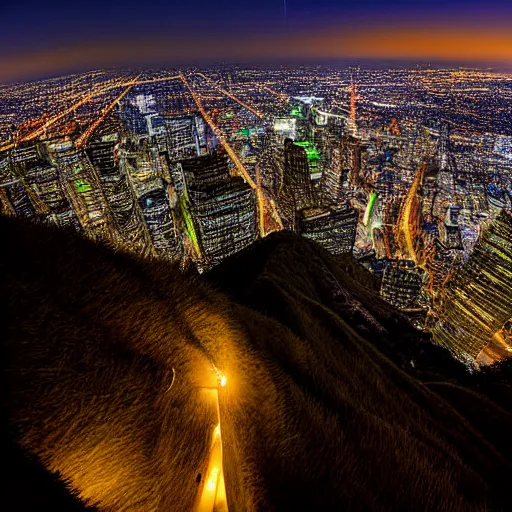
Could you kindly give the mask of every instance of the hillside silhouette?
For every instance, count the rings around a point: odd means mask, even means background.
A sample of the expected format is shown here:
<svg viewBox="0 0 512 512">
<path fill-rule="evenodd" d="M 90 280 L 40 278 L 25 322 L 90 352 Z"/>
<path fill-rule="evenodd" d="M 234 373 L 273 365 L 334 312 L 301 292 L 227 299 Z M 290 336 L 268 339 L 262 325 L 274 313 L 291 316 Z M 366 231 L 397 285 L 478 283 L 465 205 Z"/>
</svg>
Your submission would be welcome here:
<svg viewBox="0 0 512 512">
<path fill-rule="evenodd" d="M 379 298 L 365 269 L 349 258 L 335 259 L 313 242 L 289 233 L 274 233 L 203 275 L 180 273 L 177 267 L 162 261 L 143 261 L 112 251 L 70 233 L 13 219 L 0 218 L 0 231 L 4 245 L 0 258 L 3 281 L 1 289 L 4 394 L 2 403 L 4 458 L 3 510 L 78 510 L 87 504 L 100 510 L 191 511 L 197 492 L 197 474 L 204 474 L 217 413 L 200 390 L 216 385 L 212 367 L 222 370 L 229 384 L 219 392 L 227 497 L 231 511 L 346 510 L 511 510 L 512 498 L 506 487 L 512 471 L 512 448 L 508 439 L 512 427 L 510 361 L 472 375 L 446 351 L 431 344 L 426 334 L 416 331 L 400 313 Z"/>
</svg>

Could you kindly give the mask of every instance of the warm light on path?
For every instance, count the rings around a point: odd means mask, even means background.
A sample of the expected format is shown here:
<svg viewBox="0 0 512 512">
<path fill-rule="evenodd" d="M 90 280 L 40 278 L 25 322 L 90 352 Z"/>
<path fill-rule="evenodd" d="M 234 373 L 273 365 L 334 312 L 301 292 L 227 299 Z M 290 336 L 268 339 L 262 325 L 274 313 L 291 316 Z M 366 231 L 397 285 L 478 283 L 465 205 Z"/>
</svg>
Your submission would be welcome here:
<svg viewBox="0 0 512 512">
<path fill-rule="evenodd" d="M 218 422 L 213 432 L 207 471 L 199 485 L 198 495 L 194 507 L 194 512 L 228 512 L 228 508 L 227 501 L 223 468 L 223 459 L 222 442 L 220 409 L 219 398 L 219 388 L 204 387 L 200 389 L 204 394 L 205 400 L 210 400 L 214 402 L 216 407 Z M 219 386 L 224 388 L 227 384 L 227 378 L 214 366 L 213 368 L 217 376 Z"/>
</svg>

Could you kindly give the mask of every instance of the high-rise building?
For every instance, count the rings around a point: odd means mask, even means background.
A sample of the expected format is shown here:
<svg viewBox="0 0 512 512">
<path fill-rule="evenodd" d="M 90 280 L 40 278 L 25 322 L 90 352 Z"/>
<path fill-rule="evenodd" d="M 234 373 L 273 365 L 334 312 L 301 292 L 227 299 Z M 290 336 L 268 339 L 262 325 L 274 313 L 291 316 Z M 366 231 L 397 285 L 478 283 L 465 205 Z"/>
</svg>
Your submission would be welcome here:
<svg viewBox="0 0 512 512">
<path fill-rule="evenodd" d="M 133 100 L 131 102 L 127 97 L 121 102 L 119 104 L 119 110 L 121 118 L 127 128 L 132 134 L 141 135 L 148 135 L 148 128 L 145 116 L 137 106 Z"/>
<path fill-rule="evenodd" d="M 76 148 L 72 141 L 64 140 L 49 143 L 47 147 L 51 163 L 58 167 L 62 185 L 66 195 L 78 217 L 81 225 L 89 236 L 103 240 L 115 240 L 115 235 L 112 230 L 111 215 L 108 204 L 105 198 L 96 174 L 86 155 Z"/>
<path fill-rule="evenodd" d="M 196 157 L 201 154 L 201 145 L 197 128 L 197 125 L 195 116 L 186 116 L 180 117 L 172 116 L 164 116 L 165 123 L 167 130 L 168 137 L 169 157 L 171 162 L 183 160 Z"/>
<path fill-rule="evenodd" d="M 448 204 L 453 203 L 456 192 L 456 174 L 457 176 L 456 162 L 452 152 L 450 137 L 450 125 L 444 121 L 440 121 L 437 126 L 438 130 L 437 151 L 434 161 L 438 169 L 436 180 L 437 192 L 433 206 L 433 212 L 435 217 L 441 218 Z"/>
<path fill-rule="evenodd" d="M 185 220 L 192 219 L 187 224 L 190 237 L 196 245 L 202 259 L 203 266 L 208 267 L 218 263 L 228 256 L 235 253 L 254 242 L 258 235 L 256 198 L 254 190 L 241 178 L 230 176 L 227 155 L 218 151 L 212 154 L 180 162 L 186 186 L 186 201 L 182 203 Z"/>
<path fill-rule="evenodd" d="M 181 241 L 176 226 L 176 220 L 173 212 L 170 207 L 169 199 L 166 192 L 163 182 L 160 187 L 148 192 L 139 198 L 139 203 L 154 246 L 158 255 L 169 260 L 177 260 L 181 255 Z"/>
<path fill-rule="evenodd" d="M 164 157 L 148 137 L 142 137 L 137 140 L 128 140 L 119 147 L 119 163 L 122 173 L 127 176 L 137 198 L 139 198 L 148 193 L 160 187 L 163 179 L 170 182 L 170 172 Z"/>
<path fill-rule="evenodd" d="M 345 204 L 346 205 L 336 205 L 323 208 L 314 208 L 304 209 L 299 212 L 298 218 L 297 229 L 298 233 L 317 242 L 324 247 L 330 252 L 335 255 L 352 252 L 354 246 L 356 234 L 358 215 L 356 210 Z"/>
<path fill-rule="evenodd" d="M 190 213 L 193 219 L 203 260 L 206 266 L 215 265 L 227 257 L 241 250 L 254 242 L 258 236 L 257 214 L 255 193 L 248 184 L 239 177 L 234 177 L 228 181 L 197 190 L 189 190 L 190 206 Z"/>
<path fill-rule="evenodd" d="M 229 181 L 231 177 L 228 165 L 228 160 L 225 153 L 218 151 L 211 154 L 186 160 L 180 163 L 182 172 L 187 189 L 196 191 L 206 189 L 217 184 Z"/>
<path fill-rule="evenodd" d="M 64 228 L 70 227 L 76 230 L 81 230 L 79 221 L 64 190 L 59 171 L 55 165 L 51 165 L 35 146 L 18 147 L 11 154 L 11 158 L 0 162 L 0 176 L 5 186 L 0 187 L 0 198 L 3 204 L 4 213 L 28 217 L 36 216 L 40 219 L 56 224 Z"/>
<path fill-rule="evenodd" d="M 477 358 L 479 354 L 512 316 L 512 214 L 504 209 L 496 219 L 481 235 L 471 256 L 464 266 L 453 275 L 444 286 L 440 296 L 440 303 L 437 309 L 438 320 L 432 331 L 435 342 L 448 348 L 457 353 L 466 354 L 473 358 Z"/>
<path fill-rule="evenodd" d="M 35 215 L 35 209 L 28 195 L 21 177 L 12 172 L 9 160 L 10 159 L 6 158 L 0 161 L 0 198 L 2 205 L 2 212 L 8 214 L 29 217 Z"/>
<path fill-rule="evenodd" d="M 275 118 L 274 123 L 274 130 L 277 135 L 286 138 L 295 139 L 297 132 L 297 121 L 296 117 L 288 116 L 289 117 Z"/>
<path fill-rule="evenodd" d="M 307 153 L 305 148 L 296 144 L 290 139 L 286 139 L 284 143 L 284 166 L 282 179 L 283 181 L 280 187 L 280 193 L 279 202 L 285 217 L 293 228 L 294 225 L 296 213 L 302 209 L 315 206 L 315 198 L 311 180 L 309 161 Z"/>
<path fill-rule="evenodd" d="M 416 267 L 415 262 L 411 260 L 391 260 L 385 268 L 383 274 L 380 293 L 383 298 L 388 302 L 401 309 L 414 309 L 418 307 L 425 274 L 421 268 Z"/>
<path fill-rule="evenodd" d="M 340 144 L 334 144 L 329 147 L 328 161 L 322 175 L 321 188 L 322 199 L 326 202 L 329 203 L 337 204 L 343 196 L 343 188 L 347 181 L 349 172 L 349 169 L 343 166 L 342 149 Z"/>
<path fill-rule="evenodd" d="M 113 220 L 119 232 L 121 245 L 144 256 L 151 254 L 152 245 L 149 233 L 143 220 L 143 216 L 128 178 L 121 169 L 119 165 L 117 137 L 112 140 L 101 140 L 90 143 L 87 152 L 90 160 L 96 170 L 103 192 L 111 210 Z"/>
<path fill-rule="evenodd" d="M 363 151 L 367 148 L 361 144 L 359 140 L 350 136 L 344 136 L 341 141 L 342 163 L 342 167 L 349 170 L 349 180 L 352 186 L 360 186 L 364 182 L 361 171 L 362 165 L 362 157 Z"/>
<path fill-rule="evenodd" d="M 47 204 L 40 197 L 35 185 L 30 182 L 37 175 L 41 176 L 37 169 L 41 170 L 49 166 L 40 153 L 36 145 L 28 146 L 24 145 L 11 151 L 8 161 L 8 166 L 5 170 L 11 177 L 11 181 L 17 182 L 7 188 L 9 192 L 18 198 L 14 201 L 18 206 L 19 213 L 25 216 L 36 215 L 42 218 L 50 211 Z M 21 213 L 19 199 L 25 195 L 28 201 L 23 199 L 22 202 L 24 204 L 23 213 Z"/>
<path fill-rule="evenodd" d="M 282 179 L 284 172 L 284 150 L 281 144 L 278 143 L 276 135 L 269 131 L 265 136 L 262 143 L 262 149 L 259 154 L 257 163 L 260 172 L 261 180 L 265 185 L 266 189 L 269 190 L 273 197 L 277 197 L 279 193 L 279 188 L 282 183 Z"/>
<path fill-rule="evenodd" d="M 59 178 L 58 168 L 47 163 L 36 165 L 25 171 L 25 178 L 28 184 L 37 196 L 40 202 L 44 204 L 48 213 L 60 213 L 72 208 L 65 194 Z"/>
<path fill-rule="evenodd" d="M 460 229 L 458 221 L 461 208 L 458 206 L 450 206 L 447 207 L 443 225 L 443 238 L 442 240 L 445 246 L 450 249 L 463 249 Z"/>
</svg>

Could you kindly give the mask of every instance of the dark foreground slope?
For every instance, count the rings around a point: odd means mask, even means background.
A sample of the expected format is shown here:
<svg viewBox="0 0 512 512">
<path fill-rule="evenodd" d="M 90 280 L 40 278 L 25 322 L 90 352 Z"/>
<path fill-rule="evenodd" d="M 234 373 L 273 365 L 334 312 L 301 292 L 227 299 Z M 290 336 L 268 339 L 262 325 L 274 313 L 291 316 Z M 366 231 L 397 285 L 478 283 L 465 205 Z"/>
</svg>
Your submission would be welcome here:
<svg viewBox="0 0 512 512">
<path fill-rule="evenodd" d="M 191 511 L 197 491 L 196 475 L 205 472 L 211 436 L 217 420 L 215 407 L 205 399 L 204 387 L 216 386 L 215 366 L 227 376 L 228 385 L 219 392 L 227 492 L 231 511 L 308 510 L 511 510 L 512 500 L 507 490 L 512 458 L 507 438 L 512 428 L 506 372 L 490 373 L 480 382 L 415 332 L 397 312 L 359 284 L 360 270 L 349 262 L 342 267 L 316 245 L 288 234 L 275 234 L 203 277 L 179 274 L 176 268 L 163 263 L 142 263 L 69 235 L 7 219 L 0 219 L 0 235 L 5 247 L 0 254 L 3 359 L 5 384 L 2 404 L 4 443 L 37 456 L 46 468 L 57 472 L 81 498 L 103 510 Z M 13 453 L 2 460 L 5 470 L 20 464 L 32 467 L 20 485 L 21 469 L 4 484 L 1 495 L 6 503 L 17 503 L 20 488 L 33 497 L 31 506 L 2 506 L 2 510 L 71 510 L 60 487 L 29 459 Z M 37 505 L 37 500 L 54 500 L 55 506 Z"/>
</svg>

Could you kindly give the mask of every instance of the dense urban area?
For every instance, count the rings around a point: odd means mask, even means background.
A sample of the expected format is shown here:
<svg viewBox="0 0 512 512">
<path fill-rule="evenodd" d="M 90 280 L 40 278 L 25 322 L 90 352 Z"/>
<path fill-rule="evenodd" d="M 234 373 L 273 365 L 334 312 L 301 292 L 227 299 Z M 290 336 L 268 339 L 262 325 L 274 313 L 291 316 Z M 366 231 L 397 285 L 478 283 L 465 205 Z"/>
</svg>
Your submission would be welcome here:
<svg viewBox="0 0 512 512">
<path fill-rule="evenodd" d="M 287 229 L 314 240 L 338 258 L 349 252 L 374 275 L 383 298 L 403 311 L 415 326 L 432 334 L 432 339 L 469 364 L 493 362 L 510 354 L 512 346 L 512 77 L 488 70 L 466 69 L 435 70 L 428 68 L 374 70 L 323 66 L 267 67 L 226 65 L 207 69 L 99 71 L 30 83 L 0 86 L 0 213 L 37 219 L 82 232 L 90 238 L 139 256 L 177 261 L 183 270 L 194 264 L 201 273 L 272 232 Z"/>
</svg>

